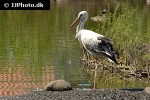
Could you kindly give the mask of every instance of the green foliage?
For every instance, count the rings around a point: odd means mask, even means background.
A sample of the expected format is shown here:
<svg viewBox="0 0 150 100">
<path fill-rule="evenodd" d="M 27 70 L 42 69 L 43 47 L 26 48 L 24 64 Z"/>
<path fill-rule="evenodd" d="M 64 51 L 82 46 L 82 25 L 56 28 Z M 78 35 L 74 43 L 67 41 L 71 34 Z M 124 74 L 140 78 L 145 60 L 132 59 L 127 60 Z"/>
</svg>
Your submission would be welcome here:
<svg viewBox="0 0 150 100">
<path fill-rule="evenodd" d="M 139 20 L 137 19 L 136 18 L 137 11 L 135 9 L 131 8 L 130 9 L 128 4 L 120 3 L 117 2 L 113 4 L 113 9 L 107 2 L 108 8 L 108 10 L 105 16 L 102 21 L 97 22 L 97 26 L 95 30 L 95 31 L 104 35 L 112 39 L 113 43 L 114 43 L 114 47 L 118 53 L 119 54 L 119 58 L 118 61 L 123 64 L 127 65 L 131 65 L 136 67 L 147 66 L 147 64 L 142 64 L 149 61 L 150 55 L 149 53 L 145 52 L 139 48 L 145 43 L 145 44 L 149 43 L 149 36 L 148 31 L 145 31 L 145 33 L 143 33 L 143 28 L 136 28 L 138 27 L 137 25 L 141 24 Z M 147 26 L 148 28 L 148 25 Z"/>
</svg>

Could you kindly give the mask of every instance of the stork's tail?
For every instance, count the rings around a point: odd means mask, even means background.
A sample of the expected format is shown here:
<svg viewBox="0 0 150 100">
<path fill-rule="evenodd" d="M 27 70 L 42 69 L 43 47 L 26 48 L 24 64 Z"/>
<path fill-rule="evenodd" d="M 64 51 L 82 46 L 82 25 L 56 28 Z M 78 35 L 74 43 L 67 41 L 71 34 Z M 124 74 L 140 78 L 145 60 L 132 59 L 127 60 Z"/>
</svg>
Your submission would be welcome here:
<svg viewBox="0 0 150 100">
<path fill-rule="evenodd" d="M 105 55 L 108 59 L 109 61 L 113 63 L 118 64 L 117 59 L 116 61 L 115 53 L 113 49 L 113 47 L 111 43 L 107 43 L 107 44 L 104 48 L 105 52 L 104 50 Z"/>
<path fill-rule="evenodd" d="M 113 63 L 118 64 L 117 59 L 116 61 L 115 55 L 111 55 L 113 56 L 107 56 L 109 61 Z"/>
<path fill-rule="evenodd" d="M 112 51 L 112 54 L 111 54 L 107 52 L 102 52 L 104 56 L 106 56 L 110 62 L 117 64 L 119 63 L 117 61 L 115 55 Z"/>
</svg>

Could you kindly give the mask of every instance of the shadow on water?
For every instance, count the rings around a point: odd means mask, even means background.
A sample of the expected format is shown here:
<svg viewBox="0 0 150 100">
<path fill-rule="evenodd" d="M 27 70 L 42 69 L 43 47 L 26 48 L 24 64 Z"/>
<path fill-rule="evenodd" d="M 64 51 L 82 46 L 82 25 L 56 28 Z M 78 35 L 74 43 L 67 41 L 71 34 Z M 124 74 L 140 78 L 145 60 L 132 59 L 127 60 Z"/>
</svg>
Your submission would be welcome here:
<svg viewBox="0 0 150 100">
<path fill-rule="evenodd" d="M 93 83 L 93 75 L 85 72 L 82 73 L 81 66 L 83 65 L 80 59 L 82 56 L 82 51 L 77 40 L 74 39 L 75 35 L 75 29 L 68 31 L 68 28 L 71 23 L 76 17 L 78 13 L 82 10 L 87 10 L 91 16 L 96 16 L 100 10 L 106 9 L 106 5 L 104 3 L 105 0 L 100 1 L 96 0 L 93 1 L 89 0 L 60 0 L 56 2 L 51 0 L 51 11 L 0 11 L 0 48 L 0 95 L 19 95 L 31 92 L 32 90 L 37 89 L 43 88 L 49 81 L 57 79 L 64 79 L 70 82 L 75 87 L 86 87 L 90 88 Z M 98 78 L 98 88 L 105 88 L 116 87 L 113 82 L 114 78 L 110 80 L 108 73 L 102 73 L 104 78 Z M 86 24 L 86 29 L 91 29 L 96 24 L 89 20 Z M 122 83 L 116 79 L 118 85 L 121 87 Z M 114 76 L 111 74 L 112 78 Z"/>
<path fill-rule="evenodd" d="M 132 89 L 121 89 L 119 90 L 128 91 L 143 91 L 145 89 L 141 88 L 134 88 Z"/>
</svg>

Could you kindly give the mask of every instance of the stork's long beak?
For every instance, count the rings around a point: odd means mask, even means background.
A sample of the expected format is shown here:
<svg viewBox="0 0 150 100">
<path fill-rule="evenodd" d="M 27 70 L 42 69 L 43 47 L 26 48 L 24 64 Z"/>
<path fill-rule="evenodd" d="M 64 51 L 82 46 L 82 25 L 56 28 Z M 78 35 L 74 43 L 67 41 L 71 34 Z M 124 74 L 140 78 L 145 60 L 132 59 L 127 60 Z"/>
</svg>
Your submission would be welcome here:
<svg viewBox="0 0 150 100">
<path fill-rule="evenodd" d="M 80 18 L 78 18 L 80 17 L 76 18 L 69 28 L 69 29 L 73 26 L 78 22 Z"/>
</svg>

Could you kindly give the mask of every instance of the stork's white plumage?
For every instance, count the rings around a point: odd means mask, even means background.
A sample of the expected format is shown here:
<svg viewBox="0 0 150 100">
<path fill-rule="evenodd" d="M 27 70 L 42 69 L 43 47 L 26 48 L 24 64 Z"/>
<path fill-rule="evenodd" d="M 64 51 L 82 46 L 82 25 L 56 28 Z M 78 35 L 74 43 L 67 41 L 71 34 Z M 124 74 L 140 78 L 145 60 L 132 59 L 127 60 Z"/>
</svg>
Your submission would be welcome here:
<svg viewBox="0 0 150 100">
<path fill-rule="evenodd" d="M 86 51 L 92 55 L 93 56 L 97 58 L 106 58 L 113 63 L 117 64 L 117 63 L 114 53 L 113 48 L 111 42 L 112 41 L 108 38 L 102 35 L 89 30 L 84 29 L 84 25 L 88 18 L 88 13 L 85 11 L 81 11 L 78 15 L 78 16 L 74 22 L 73 22 L 69 28 L 71 28 L 74 24 L 75 26 L 75 23 L 79 22 L 79 23 L 76 30 L 76 38 L 78 38 L 79 42 L 82 44 Z M 93 89 L 95 89 L 96 72 L 97 67 L 97 63 L 96 62 L 95 70 L 94 85 Z"/>
</svg>

